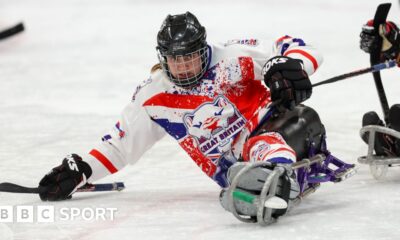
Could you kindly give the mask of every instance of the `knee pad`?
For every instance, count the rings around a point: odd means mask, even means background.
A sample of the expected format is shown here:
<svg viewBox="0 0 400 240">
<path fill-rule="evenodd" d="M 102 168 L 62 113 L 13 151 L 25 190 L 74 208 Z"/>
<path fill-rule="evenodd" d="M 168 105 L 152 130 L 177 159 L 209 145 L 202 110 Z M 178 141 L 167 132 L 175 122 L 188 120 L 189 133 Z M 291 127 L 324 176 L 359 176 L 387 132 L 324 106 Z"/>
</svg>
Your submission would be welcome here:
<svg viewBox="0 0 400 240">
<path fill-rule="evenodd" d="M 296 154 L 294 150 L 290 147 L 279 133 L 273 132 L 267 132 L 260 135 L 252 137 L 245 142 L 242 153 L 242 157 L 244 161 L 254 162 L 261 161 L 267 161 L 274 163 L 283 163 L 288 164 L 292 163 L 296 161 Z"/>
</svg>

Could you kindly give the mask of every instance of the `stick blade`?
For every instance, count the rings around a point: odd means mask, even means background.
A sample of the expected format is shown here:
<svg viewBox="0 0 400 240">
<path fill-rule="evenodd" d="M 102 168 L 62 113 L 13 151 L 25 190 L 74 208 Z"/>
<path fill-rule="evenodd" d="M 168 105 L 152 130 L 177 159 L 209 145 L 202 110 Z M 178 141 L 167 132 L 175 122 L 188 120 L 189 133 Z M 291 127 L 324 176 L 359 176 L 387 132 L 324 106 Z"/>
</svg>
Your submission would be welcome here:
<svg viewBox="0 0 400 240">
<path fill-rule="evenodd" d="M 25 27 L 23 23 L 21 22 L 16 25 L 2 31 L 0 31 L 0 40 L 5 39 L 12 36 L 24 31 L 25 29 Z"/>
<path fill-rule="evenodd" d="M 38 188 L 34 188 L 24 187 L 16 184 L 5 182 L 1 183 L 0 184 L 0 192 L 20 193 L 31 193 L 38 194 L 39 192 Z"/>
<path fill-rule="evenodd" d="M 378 39 L 376 45 L 380 46 L 382 44 L 382 40 L 380 36 L 379 35 L 379 25 L 385 23 L 391 7 L 391 3 L 384 3 L 379 5 L 378 4 L 373 21 L 373 26 L 375 30 L 376 34 L 376 36 Z M 381 52 L 380 48 L 371 52 L 370 59 L 371 65 L 374 65 L 380 63 L 380 52 Z"/>
<path fill-rule="evenodd" d="M 385 23 L 387 16 L 391 7 L 391 3 L 383 3 L 378 6 L 374 17 L 374 28 L 376 29 L 380 24 Z"/>
</svg>

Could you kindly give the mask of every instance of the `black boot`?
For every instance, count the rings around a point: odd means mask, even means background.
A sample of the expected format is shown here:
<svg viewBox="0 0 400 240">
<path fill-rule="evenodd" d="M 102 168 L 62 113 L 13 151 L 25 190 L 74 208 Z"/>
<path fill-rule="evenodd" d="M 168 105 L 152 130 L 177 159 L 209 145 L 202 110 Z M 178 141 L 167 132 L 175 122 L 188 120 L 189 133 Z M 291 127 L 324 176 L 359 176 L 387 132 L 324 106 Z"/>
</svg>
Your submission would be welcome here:
<svg viewBox="0 0 400 240">
<path fill-rule="evenodd" d="M 400 104 L 395 104 L 390 108 L 388 117 L 389 117 L 390 128 L 391 128 L 399 132 L 400 132 Z"/>
<path fill-rule="evenodd" d="M 395 104 L 390 108 L 388 118 L 389 116 L 389 120 L 390 128 L 391 128 L 399 132 L 400 132 L 400 104 Z M 400 139 L 398 138 L 397 137 L 394 141 L 395 148 L 395 152 L 397 156 L 400 156 Z"/>
<path fill-rule="evenodd" d="M 379 118 L 378 114 L 374 111 L 370 111 L 370 112 L 365 113 L 362 120 L 362 125 L 363 127 L 367 125 L 377 125 L 384 126 L 384 125 L 383 121 Z"/>
<path fill-rule="evenodd" d="M 394 153 L 394 143 L 393 139 L 389 136 L 385 134 L 380 133 L 376 133 L 375 138 L 375 143 L 374 147 L 376 155 L 383 156 L 392 156 Z M 362 126 L 372 125 L 385 126 L 384 123 L 379 117 L 376 112 L 372 111 L 364 114 L 362 121 Z M 363 141 L 364 140 L 368 145 L 369 133 L 367 133 L 362 136 Z"/>
<path fill-rule="evenodd" d="M 384 125 L 383 121 L 379 118 L 378 114 L 374 111 L 372 111 L 365 113 L 363 116 L 362 123 L 362 127 L 369 125 L 375 125 L 384 126 Z M 367 133 L 362 136 L 363 141 L 368 144 L 369 133 Z"/>
</svg>

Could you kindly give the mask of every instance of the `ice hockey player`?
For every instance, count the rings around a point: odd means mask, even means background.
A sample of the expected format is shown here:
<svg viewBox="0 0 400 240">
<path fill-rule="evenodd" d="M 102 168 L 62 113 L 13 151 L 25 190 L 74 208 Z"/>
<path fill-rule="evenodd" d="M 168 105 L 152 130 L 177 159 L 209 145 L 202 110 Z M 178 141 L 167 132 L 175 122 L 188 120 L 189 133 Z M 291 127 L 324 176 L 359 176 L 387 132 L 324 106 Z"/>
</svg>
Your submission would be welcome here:
<svg viewBox="0 0 400 240">
<path fill-rule="evenodd" d="M 380 26 L 382 30 L 382 36 L 383 40 L 381 46 L 377 46 L 376 36 L 373 24 L 373 20 L 369 20 L 362 28 L 360 35 L 360 48 L 367 53 L 369 53 L 374 49 L 381 48 L 381 60 L 382 62 L 387 60 L 396 59 L 400 68 L 400 30 L 394 22 L 388 21 Z M 379 117 L 375 111 L 371 111 L 364 114 L 362 121 L 362 126 L 371 125 L 376 125 L 385 126 L 400 132 L 400 104 L 394 104 L 389 110 L 388 118 L 389 122 L 385 124 Z M 394 157 L 395 156 L 400 156 L 400 139 L 397 139 L 389 135 L 381 133 L 376 134 L 374 150 L 377 155 L 382 156 Z M 368 144 L 368 133 L 363 136 L 363 140 Z"/>
<path fill-rule="evenodd" d="M 317 146 L 321 141 L 321 137 L 325 132 L 316 112 L 310 108 L 300 104 L 311 96 L 312 90 L 309 76 L 315 72 L 322 62 L 322 57 L 315 49 L 299 38 L 284 36 L 270 43 L 252 39 L 241 39 L 228 41 L 224 44 L 209 44 L 206 40 L 206 30 L 192 13 L 186 12 L 185 14 L 167 15 L 157 35 L 157 51 L 160 63 L 153 67 L 150 77 L 137 87 L 131 101 L 122 112 L 122 116 L 110 132 L 104 135 L 101 142 L 86 155 L 70 154 L 39 182 L 40 198 L 45 201 L 65 200 L 71 197 L 75 190 L 87 182 L 92 182 L 119 171 L 129 163 L 133 164 L 149 149 L 167 133 L 174 138 L 200 168 L 206 174 L 224 189 L 237 171 L 228 171 L 238 165 L 240 161 L 250 162 L 267 161 L 283 166 L 287 166 L 306 155 L 304 131 L 313 132 Z M 282 136 L 279 130 L 266 124 L 274 119 L 276 114 L 285 111 L 308 116 L 303 119 L 310 119 L 306 127 L 296 127 L 298 131 L 289 136 Z M 285 174 L 290 181 L 290 197 L 295 197 L 299 194 L 298 185 L 289 166 Z M 255 173 L 266 176 L 270 173 L 267 169 Z M 251 178 L 242 185 L 253 188 Z M 226 209 L 226 204 L 222 195 L 221 203 Z M 288 122 L 282 126 L 288 127 L 292 124 Z M 315 128 L 310 131 L 307 126 Z"/>
</svg>

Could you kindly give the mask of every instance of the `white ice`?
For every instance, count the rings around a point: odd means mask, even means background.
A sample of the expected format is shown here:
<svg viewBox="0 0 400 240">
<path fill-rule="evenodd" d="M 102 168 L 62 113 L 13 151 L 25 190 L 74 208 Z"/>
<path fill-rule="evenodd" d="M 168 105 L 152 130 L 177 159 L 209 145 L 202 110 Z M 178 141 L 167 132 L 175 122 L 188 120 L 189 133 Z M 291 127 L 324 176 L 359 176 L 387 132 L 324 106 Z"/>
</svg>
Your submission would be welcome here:
<svg viewBox="0 0 400 240">
<path fill-rule="evenodd" d="M 209 42 L 252 37 L 264 39 L 273 39 L 285 34 L 301 37 L 318 48 L 324 54 L 325 62 L 311 79 L 316 82 L 369 65 L 368 56 L 358 48 L 358 36 L 361 25 L 373 16 L 376 7 L 381 1 L 346 0 L 326 1 L 309 0 L 251 1 L 228 0 L 218 1 L 205 0 L 199 1 L 91 0 L 0 0 L 0 30 L 21 20 L 26 24 L 26 31 L 22 34 L 0 42 L 0 182 L 7 181 L 35 187 L 43 175 L 59 163 L 65 155 L 72 152 L 83 153 L 91 149 L 118 119 L 120 111 L 129 102 L 137 84 L 148 77 L 151 66 L 157 62 L 155 50 L 155 36 L 166 14 L 193 11 L 207 28 Z M 64 207 L 77 208 L 113 207 L 118 209 L 114 220 L 85 221 L 82 217 L 72 221 L 57 221 L 53 223 L 0 223 L 0 239 L 92 239 L 291 239 L 400 239 L 400 172 L 398 168 L 390 168 L 387 179 L 379 182 L 373 179 L 367 166 L 360 164 L 358 175 L 338 184 L 327 183 L 274 225 L 266 227 L 240 222 L 221 208 L 218 201 L 219 187 L 205 176 L 172 139 L 164 138 L 137 163 L 100 182 L 124 181 L 127 188 L 121 192 L 75 194 L 72 200 L 45 204 L 35 195 L 0 193 L 0 206 L 54 206 L 56 210 Z M 366 146 L 358 136 L 363 113 L 372 110 L 382 113 L 371 73 L 340 82 L 316 88 L 311 99 L 305 102 L 318 111 L 328 133 L 328 146 L 335 155 L 350 163 L 356 163 L 357 157 L 366 153 Z M 384 71 L 382 76 L 389 103 L 400 103 L 399 73 L 397 68 Z M 390 18 L 398 22 L 400 14 L 398 2 L 393 0 Z"/>
</svg>

